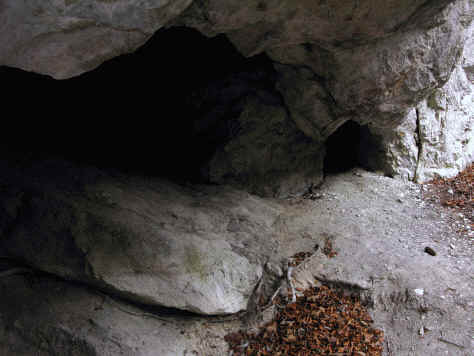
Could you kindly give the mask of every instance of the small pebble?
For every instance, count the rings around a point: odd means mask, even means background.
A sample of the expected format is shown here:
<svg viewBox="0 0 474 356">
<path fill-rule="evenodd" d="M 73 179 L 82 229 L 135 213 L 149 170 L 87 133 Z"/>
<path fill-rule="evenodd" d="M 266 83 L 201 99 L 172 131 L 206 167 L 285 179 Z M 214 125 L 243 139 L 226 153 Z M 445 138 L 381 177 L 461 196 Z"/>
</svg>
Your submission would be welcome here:
<svg viewBox="0 0 474 356">
<path fill-rule="evenodd" d="M 416 289 L 414 290 L 415 294 L 416 294 L 420 296 L 424 295 L 424 289 Z"/>
<path fill-rule="evenodd" d="M 432 256 L 436 256 L 437 254 L 431 247 L 427 246 L 426 248 L 425 246 L 424 252 Z"/>
</svg>

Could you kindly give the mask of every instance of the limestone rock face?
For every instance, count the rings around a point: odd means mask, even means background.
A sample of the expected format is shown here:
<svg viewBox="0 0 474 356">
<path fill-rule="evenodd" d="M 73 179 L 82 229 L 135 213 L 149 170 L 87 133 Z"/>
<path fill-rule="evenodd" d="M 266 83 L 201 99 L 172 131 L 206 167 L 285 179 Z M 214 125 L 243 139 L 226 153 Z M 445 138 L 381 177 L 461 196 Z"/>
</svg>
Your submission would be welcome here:
<svg viewBox="0 0 474 356">
<path fill-rule="evenodd" d="M 454 177 L 474 160 L 474 94 L 469 87 L 464 87 L 465 91 L 463 96 L 462 80 L 458 82 L 460 73 L 456 71 L 453 79 L 441 90 L 436 92 L 417 107 L 419 117 L 421 149 L 415 178 L 417 182 L 425 182 L 437 177 Z"/>
<path fill-rule="evenodd" d="M 369 166 L 382 169 L 391 175 L 425 181 L 437 175 L 452 176 L 461 170 L 473 159 L 471 139 L 472 133 L 472 46 L 472 1 L 383 2 L 362 1 L 351 7 L 344 1 L 322 2 L 257 2 L 251 5 L 229 0 L 193 4 L 181 17 L 181 22 L 208 34 L 225 33 L 242 53 L 249 55 L 265 51 L 274 62 L 280 76 L 277 86 L 282 95 L 291 117 L 300 130 L 317 142 L 323 142 L 345 122 L 351 120 L 370 125 L 377 148 L 368 154 Z M 440 96 L 441 103 L 434 108 L 427 103 Z"/>
<path fill-rule="evenodd" d="M 384 0 L 384 6 L 375 0 L 364 0 L 354 3 L 345 0 L 337 1 L 316 1 L 305 0 L 301 1 L 257 0 L 240 1 L 236 0 L 210 0 L 204 2 L 196 1 L 184 15 L 186 23 L 210 35 L 218 33 L 228 33 L 232 40 L 241 51 L 247 55 L 251 55 L 275 47 L 284 47 L 300 43 L 321 42 L 333 44 L 350 43 L 355 39 L 361 42 L 376 39 L 396 30 L 399 26 L 408 20 L 425 1 L 421 0 L 407 1 Z"/>
<path fill-rule="evenodd" d="M 331 133 L 347 119 L 346 117 L 338 118 L 334 110 L 333 100 L 321 82 L 314 79 L 314 73 L 306 68 L 300 68 L 281 64 L 276 66 L 281 75 L 279 80 L 278 87 L 282 94 L 291 116 L 297 126 L 306 136 L 310 137 L 317 142 L 324 142 Z"/>
<path fill-rule="evenodd" d="M 219 324 L 203 326 L 201 320 L 185 320 L 178 316 L 162 317 L 148 313 L 131 305 L 108 297 L 104 295 L 60 280 L 42 277 L 36 279 L 34 283 L 30 283 L 28 276 L 10 276 L 0 281 L 0 289 L 2 301 L 0 308 L 0 354 L 4 356 L 47 356 L 56 355 L 89 356 L 117 355 L 132 356 L 146 356 L 157 355 L 164 356 L 209 354 L 209 350 L 214 350 L 216 355 L 226 353 L 226 344 L 223 338 L 225 334 L 224 328 Z"/>
<path fill-rule="evenodd" d="M 271 251 L 272 240 L 270 227 L 280 211 L 268 203 L 244 193 L 221 187 L 217 193 L 209 189 L 187 189 L 164 182 L 151 183 L 145 180 L 114 176 L 88 169 L 81 169 L 59 161 L 45 161 L 28 168 L 12 168 L 2 161 L 1 198 L 3 203 L 0 212 L 0 250 L 9 255 L 25 261 L 39 269 L 70 279 L 79 280 L 138 302 L 181 309 L 203 314 L 227 314 L 246 309 L 249 297 L 262 274 L 263 251 Z"/>
<path fill-rule="evenodd" d="M 392 175 L 421 182 L 425 182 L 437 177 L 453 177 L 471 163 L 474 159 L 474 89 L 472 84 L 471 69 L 473 43 L 472 36 L 464 50 L 463 56 L 456 67 L 447 83 L 441 88 L 436 90 L 406 115 L 403 123 L 394 130 L 374 127 L 370 127 L 380 145 L 382 153 L 377 162 L 373 162 L 372 168 L 378 167 Z"/>
<path fill-rule="evenodd" d="M 181 13 L 193 0 L 165 0 L 161 1 L 149 0 L 140 1 L 132 0 L 83 0 L 46 1 L 38 0 L 23 2 L 6 0 L 0 4 L 0 64 L 11 66 L 50 75 L 59 79 L 72 77 L 93 69 L 106 60 L 134 50 L 145 42 L 154 32 Z"/>
<path fill-rule="evenodd" d="M 335 131 L 340 123 L 352 117 L 364 123 L 372 121 L 385 125 L 392 125 L 435 88 L 439 87 L 447 81 L 463 47 L 467 31 L 472 21 L 472 3 L 466 0 L 425 2 L 421 1 L 385 2 L 366 0 L 351 6 L 346 1 L 322 2 L 281 2 L 261 1 L 257 2 L 217 1 L 194 3 L 182 17 L 182 23 L 197 28 L 205 33 L 225 33 L 242 53 L 250 55 L 265 51 L 276 62 L 306 69 L 313 73 L 302 75 L 300 71 L 284 71 L 281 89 L 291 113 L 298 112 L 295 120 L 304 131 L 312 137 L 324 137 L 328 135 L 324 129 L 327 121 L 336 122 L 330 127 L 329 134 Z M 312 101 L 309 97 L 292 100 L 293 94 L 285 92 L 294 88 L 310 88 L 315 95 Z M 308 101 L 304 106 L 312 109 L 302 109 L 302 100 Z M 330 98 L 328 105 L 324 97 Z"/>
<path fill-rule="evenodd" d="M 471 83 L 472 84 L 474 84 L 474 30 L 471 26 L 471 34 L 468 40 L 465 45 L 464 52 L 464 56 L 463 61 L 461 65 L 463 69 L 466 74 L 467 78 Z"/>
<path fill-rule="evenodd" d="M 406 0 L 316 1 L 264 0 L 154 1 L 150 0 L 82 1 L 35 1 L 26 2 L 4 1 L 0 6 L 0 64 L 17 67 L 50 75 L 56 78 L 68 78 L 93 69 L 109 58 L 132 51 L 141 45 L 158 29 L 164 26 L 186 26 L 194 28 L 209 36 L 225 34 L 243 55 L 248 56 L 264 53 L 273 61 L 279 74 L 277 85 L 291 118 L 306 136 L 321 144 L 345 122 L 351 120 L 381 128 L 394 128 L 411 117 L 408 113 L 419 104 L 420 122 L 434 116 L 422 104 L 436 90 L 460 91 L 456 88 L 442 89 L 461 60 L 462 71 L 454 74 L 456 83 L 466 83 L 472 89 L 473 73 L 472 36 L 473 5 L 471 0 Z M 453 166 L 449 161 L 454 152 L 427 159 L 427 178 L 434 169 L 443 174 L 451 174 L 454 170 L 442 171 L 443 167 Z M 466 106 L 465 100 L 448 94 L 455 102 L 446 109 L 450 117 L 466 115 L 454 107 Z M 217 181 L 222 181 L 223 172 L 214 172 Z M 384 131 L 384 140 L 397 133 Z M 455 149 L 469 150 L 465 143 Z M 460 155 L 468 159 L 470 153 L 463 151 Z M 455 166 L 462 167 L 458 156 Z M 236 172 L 226 172 L 232 177 Z"/>
<path fill-rule="evenodd" d="M 324 146 L 318 144 L 303 134 L 289 117 L 282 106 L 264 104 L 257 98 L 249 98 L 241 114 L 237 120 L 240 132 L 216 153 L 209 163 L 209 178 L 211 182 L 222 183 L 230 183 L 243 186 L 247 189 L 262 196 L 274 196 L 285 197 L 296 194 L 303 194 L 310 186 L 319 185 L 322 181 L 322 166 L 324 150 Z"/>
</svg>

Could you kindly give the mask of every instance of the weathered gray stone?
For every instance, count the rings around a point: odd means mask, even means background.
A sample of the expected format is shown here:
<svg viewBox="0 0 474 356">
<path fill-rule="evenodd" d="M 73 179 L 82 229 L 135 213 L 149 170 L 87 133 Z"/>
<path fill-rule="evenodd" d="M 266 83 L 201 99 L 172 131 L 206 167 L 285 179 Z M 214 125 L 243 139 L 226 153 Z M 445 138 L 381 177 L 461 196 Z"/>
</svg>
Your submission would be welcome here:
<svg viewBox="0 0 474 356">
<path fill-rule="evenodd" d="M 391 32 L 396 31 L 400 25 L 405 23 L 425 1 L 421 0 L 412 1 L 406 0 L 402 1 L 388 0 L 384 1 L 384 6 L 377 0 L 363 0 L 356 3 L 350 3 L 346 1 L 323 1 L 317 2 L 309 0 L 300 1 L 260 0 L 239 1 L 235 0 L 210 0 L 205 2 L 195 1 L 185 13 L 180 21 L 185 24 L 194 27 L 207 34 L 227 33 L 229 37 L 239 50 L 248 56 L 277 47 L 286 47 L 297 44 L 308 43 L 321 43 L 335 45 L 363 42 L 380 38 Z"/>
<path fill-rule="evenodd" d="M 410 353 L 467 355 L 470 344 L 468 312 L 472 298 L 472 264 L 466 256 L 452 256 L 443 236 L 456 237 L 439 214 L 417 206 L 416 187 L 393 207 L 399 193 L 407 193 L 405 183 L 365 173 L 341 175 L 327 182 L 317 201 L 265 200 L 224 186 L 185 187 L 163 181 L 108 173 L 56 161 L 0 160 L 0 254 L 17 258 L 34 268 L 71 280 L 83 282 L 83 286 L 35 277 L 27 283 L 21 277 L 4 275 L 0 281 L 0 355 L 96 355 L 211 354 L 224 354 L 223 341 L 214 349 L 200 343 L 208 339 L 201 323 L 163 325 L 141 310 L 120 304 L 115 310 L 107 296 L 96 297 L 85 285 L 140 303 L 170 307 L 205 314 L 228 314 L 247 309 L 257 289 L 271 294 L 271 288 L 259 284 L 266 272 L 276 284 L 284 273 L 264 271 L 262 267 L 270 259 L 278 272 L 280 261 L 299 251 L 309 251 L 330 239 L 339 254 L 331 260 L 319 253 L 308 263 L 304 282 L 314 278 L 363 292 L 373 306 L 374 320 L 386 330 L 386 352 L 401 355 Z M 91 70 L 109 58 L 135 50 L 162 26 L 186 25 L 210 36 L 224 33 L 245 57 L 266 52 L 279 74 L 277 86 L 285 105 L 271 105 L 250 98 L 238 120 L 242 130 L 218 150 L 209 164 L 209 177 L 213 182 L 238 184 L 262 195 L 291 195 L 321 181 L 321 145 L 347 119 L 369 125 L 367 165 L 391 175 L 418 181 L 454 175 L 474 159 L 473 127 L 474 123 L 473 0 L 363 0 L 359 1 L 225 0 L 86 0 L 0 1 L 0 63 L 65 79 Z M 439 253 L 434 257 L 423 252 L 427 243 Z M 426 327 L 430 332 L 420 338 L 418 332 Z"/>
<path fill-rule="evenodd" d="M 319 82 L 325 84 L 326 96 L 331 97 L 336 118 L 347 116 L 345 121 L 351 116 L 361 123 L 373 122 L 380 126 L 391 126 L 400 122 L 405 113 L 435 89 L 442 86 L 448 79 L 461 52 L 469 32 L 472 19 L 472 5 L 467 1 L 459 1 L 451 3 L 439 1 L 432 3 L 433 7 L 421 6 L 414 15 L 396 31 L 375 40 L 358 42 L 349 40 L 345 43 L 328 45 L 323 42 L 309 40 L 303 43 L 271 48 L 268 52 L 273 60 L 284 63 L 311 69 Z M 306 121 L 318 121 L 321 116 L 306 110 Z M 300 82 L 299 76 L 295 76 L 293 83 Z M 316 103 L 320 100 L 321 95 L 316 95 Z M 293 111 L 301 110 L 298 106 Z"/>
<path fill-rule="evenodd" d="M 337 122 L 347 120 L 352 116 L 364 123 L 371 121 L 386 125 L 400 119 L 406 111 L 447 81 L 466 39 L 466 32 L 472 21 L 472 4 L 468 0 L 423 2 L 405 2 L 394 4 L 387 0 L 383 6 L 378 2 L 367 0 L 350 7 L 344 2 L 323 2 L 285 3 L 257 2 L 251 4 L 229 0 L 193 4 L 183 16 L 182 22 L 195 27 L 206 33 L 226 33 L 239 50 L 247 56 L 265 51 L 277 62 L 311 69 L 321 82 L 325 83 L 326 96 L 332 98 L 339 112 L 333 120 Z M 296 106 L 291 112 L 305 112 L 306 128 L 310 121 L 326 120 L 326 115 Z M 297 88 L 301 80 L 299 71 L 295 71 L 293 82 Z M 320 106 L 321 95 L 317 89 L 313 105 Z M 301 127 L 301 114 L 294 119 Z M 324 126 L 323 122 L 308 126 Z M 288 83 L 288 77 L 286 72 L 283 79 Z M 291 100 L 288 104 L 290 108 L 294 104 Z M 288 84 L 282 88 L 292 88 Z M 339 125 L 334 125 L 333 133 Z"/>
<path fill-rule="evenodd" d="M 472 42 L 466 42 L 472 32 L 473 6 L 470 0 L 401 1 L 389 0 L 362 0 L 350 5 L 347 1 L 286 1 L 266 0 L 154 1 L 123 0 L 111 1 L 69 1 L 41 2 L 37 0 L 26 3 L 10 1 L 2 3 L 0 10 L 0 63 L 48 74 L 58 78 L 66 78 L 90 70 L 106 60 L 120 54 L 132 51 L 142 44 L 159 28 L 164 26 L 183 25 L 195 28 L 209 36 L 224 33 L 242 54 L 249 56 L 265 52 L 275 63 L 280 75 L 278 87 L 285 101 L 288 111 L 300 130 L 320 144 L 344 122 L 351 119 L 363 124 L 370 123 L 377 127 L 392 128 L 402 123 L 408 112 L 446 83 L 459 60 L 464 46 L 466 50 L 462 67 L 472 85 Z M 427 165 L 442 174 L 441 167 L 453 164 L 441 163 L 448 158 L 440 158 Z M 469 153 L 457 153 L 468 158 Z"/>
<path fill-rule="evenodd" d="M 401 124 L 395 128 L 390 128 L 378 127 L 374 125 L 369 125 L 369 137 L 365 137 L 367 147 L 371 148 L 370 152 L 367 156 L 366 165 L 369 169 L 382 171 L 390 176 L 396 177 L 407 180 L 415 180 L 419 157 L 419 140 L 416 109 L 412 109 L 408 113 Z"/>
<path fill-rule="evenodd" d="M 373 162 L 372 167 L 381 169 L 391 175 L 423 182 L 439 177 L 453 177 L 471 163 L 474 159 L 474 88 L 469 79 L 469 62 L 473 47 L 466 46 L 463 56 L 456 67 L 447 83 L 441 88 L 436 90 L 405 116 L 403 124 L 394 129 L 372 126 L 371 130 L 382 152 L 377 158 L 378 162 Z"/>
<path fill-rule="evenodd" d="M 223 338 L 227 330 L 232 329 L 232 322 L 224 329 L 222 324 L 205 324 L 206 320 L 195 318 L 185 318 L 181 315 L 140 310 L 135 306 L 110 298 L 100 293 L 44 276 L 36 276 L 33 284 L 28 276 L 11 276 L 0 280 L 0 355 L 5 356 L 50 356 L 57 355 L 80 356 L 144 356 L 209 355 L 213 351 L 217 355 L 224 355 L 227 350 L 227 346 Z"/>
<path fill-rule="evenodd" d="M 222 234 L 240 229 L 242 244 L 234 249 L 261 254 L 271 254 L 275 259 L 267 265 L 264 272 L 273 275 L 276 286 L 287 274 L 276 262 L 302 251 L 314 252 L 317 244 L 320 249 L 292 273 L 293 282 L 298 286 L 314 282 L 314 277 L 350 292 L 361 293 L 377 326 L 385 332 L 385 352 L 393 351 L 393 355 L 406 355 L 414 352 L 423 355 L 469 355 L 471 337 L 473 288 L 470 277 L 472 273 L 472 247 L 466 239 L 452 231 L 449 222 L 452 216 L 444 210 L 420 204 L 420 190 L 418 185 L 358 170 L 346 173 L 329 177 L 319 190 L 320 197 L 316 200 L 304 199 L 278 200 L 256 198 L 243 193 L 234 196 L 241 209 L 232 223 L 223 227 Z M 226 348 L 222 339 L 224 334 L 242 326 L 219 318 L 193 316 L 155 308 L 138 307 L 113 300 L 94 288 L 33 274 L 25 278 L 13 275 L 0 277 L 0 354 L 6 356 L 59 355 L 115 355 L 121 352 L 126 355 L 193 355 L 193 350 L 199 355 L 225 355 Z M 136 193 L 150 194 L 150 200 L 157 194 L 168 194 L 167 204 L 183 204 L 176 187 L 149 182 L 146 186 L 156 188 L 149 190 L 135 180 L 122 178 L 119 182 L 137 187 Z M 228 211 L 234 204 L 209 191 L 193 187 L 193 204 L 201 207 L 201 222 L 205 211 L 211 212 L 209 201 L 221 204 L 221 210 Z M 71 171 L 71 176 L 94 182 L 94 174 L 80 174 L 59 164 L 57 172 Z M 271 236 L 258 237 L 249 232 L 262 230 L 262 220 L 270 224 Z M 329 240 L 337 255 L 330 258 L 319 252 Z M 48 192 L 62 180 L 50 175 L 44 191 Z M 64 183 L 62 187 L 79 205 L 80 201 L 74 189 L 65 190 Z M 248 200 L 253 201 L 254 210 L 246 213 L 244 207 Z M 424 252 L 426 246 L 432 247 L 438 254 L 433 257 Z M 24 221 L 30 213 L 24 207 L 18 221 Z M 18 205 L 13 199 L 8 210 L 13 213 Z M 423 325 L 428 330 L 422 338 L 418 332 Z M 394 203 L 403 193 L 403 203 Z M 24 179 L 41 178 L 38 174 Z M 135 202 L 128 209 L 138 209 Z M 222 192 L 221 188 L 213 188 L 215 193 Z M 135 214 L 129 210 L 127 220 Z M 138 194 L 135 199 L 146 199 Z"/>
<path fill-rule="evenodd" d="M 458 75 L 462 75 L 465 79 L 464 73 L 460 73 L 459 68 L 453 73 L 452 80 L 444 87 L 435 93 L 417 107 L 419 117 L 421 150 L 416 173 L 416 182 L 424 182 L 439 177 L 453 177 L 474 161 L 474 93 L 472 89 L 461 85 L 467 81 L 460 81 Z"/>
<path fill-rule="evenodd" d="M 281 75 L 278 84 L 278 88 L 282 94 L 291 116 L 299 129 L 306 135 L 311 138 L 316 142 L 324 142 L 330 134 L 334 132 L 340 124 L 347 120 L 347 118 L 339 119 L 333 111 L 333 104 L 330 97 L 325 89 L 315 76 L 313 72 L 305 68 L 301 68 L 284 65 L 275 65 Z"/>
<path fill-rule="evenodd" d="M 124 53 L 132 52 L 141 45 L 157 30 L 179 14 L 190 4 L 192 0 L 113 0 L 109 1 L 93 0 L 64 0 L 46 1 L 38 0 L 23 2 L 5 0 L 0 5 L 0 64 L 11 66 L 50 75 L 59 79 L 68 78 L 93 69 L 106 60 Z"/>
<path fill-rule="evenodd" d="M 472 4 L 468 1 L 458 1 L 448 5 L 440 10 L 435 8 L 422 8 L 406 27 L 394 34 L 374 43 L 340 51 L 336 55 L 336 79 L 330 85 L 330 90 L 337 101 L 345 104 L 348 109 L 359 111 L 355 114 L 365 123 L 371 118 L 380 125 L 385 117 L 401 114 L 431 93 L 433 89 L 441 86 L 448 80 L 453 69 L 460 56 L 472 18 Z M 461 20 L 466 16 L 466 21 Z"/>
<path fill-rule="evenodd" d="M 466 41 L 463 53 L 463 59 L 461 65 L 463 69 L 466 74 L 468 80 L 474 85 L 474 26 L 471 26 L 470 30 L 470 34 L 468 40 Z"/>
<path fill-rule="evenodd" d="M 249 297 L 261 276 L 267 250 L 262 250 L 262 246 L 272 246 L 271 227 L 280 211 L 264 201 L 229 188 L 220 188 L 217 195 L 211 188 L 188 189 L 162 181 L 149 182 L 145 180 L 112 176 L 90 169 L 77 167 L 58 161 L 43 161 L 32 166 L 12 169 L 2 161 L 2 206 L 0 211 L 1 233 L 0 248 L 5 254 L 19 258 L 42 270 L 70 279 L 78 280 L 109 290 L 133 300 L 148 304 L 157 304 L 205 314 L 227 314 L 246 309 Z"/>
<path fill-rule="evenodd" d="M 284 197 L 305 193 L 310 187 L 319 185 L 322 181 L 322 168 L 324 153 L 324 147 L 313 141 L 299 131 L 282 106 L 263 104 L 258 98 L 248 98 L 240 117 L 236 120 L 239 127 L 238 134 L 223 147 L 216 152 L 209 164 L 209 178 L 211 182 L 222 183 L 231 183 L 242 186 L 246 189 L 259 195 Z"/>
</svg>

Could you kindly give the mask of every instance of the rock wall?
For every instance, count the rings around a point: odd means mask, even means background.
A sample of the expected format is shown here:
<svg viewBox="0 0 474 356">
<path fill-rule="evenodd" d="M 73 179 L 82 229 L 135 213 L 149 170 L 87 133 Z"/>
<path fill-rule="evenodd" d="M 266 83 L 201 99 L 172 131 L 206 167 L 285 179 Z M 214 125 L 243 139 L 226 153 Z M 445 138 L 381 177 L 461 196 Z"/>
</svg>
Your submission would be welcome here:
<svg viewBox="0 0 474 356">
<path fill-rule="evenodd" d="M 34 0 L 26 2 L 4 1 L 0 5 L 0 64 L 6 65 L 50 75 L 59 79 L 72 77 L 93 69 L 106 60 L 127 52 L 133 51 L 144 43 L 157 30 L 179 14 L 190 4 L 192 0 L 139 1 L 133 0 L 99 1 L 93 0 L 79 1 L 75 0 L 55 1 Z"/>
<path fill-rule="evenodd" d="M 263 104 L 258 98 L 248 98 L 243 110 L 237 121 L 239 128 L 238 134 L 217 151 L 209 163 L 208 172 L 210 181 L 217 183 L 230 183 L 244 188 L 261 196 L 272 196 L 285 197 L 304 194 L 309 187 L 318 185 L 323 181 L 322 166 L 324 154 L 324 147 L 303 134 L 289 117 L 283 106 Z"/>
<path fill-rule="evenodd" d="M 191 101 L 201 117 L 186 121 L 186 129 L 210 139 L 209 158 L 197 167 L 212 185 L 182 184 L 59 160 L 0 150 L 0 261 L 7 260 L 10 269 L 0 272 L 0 352 L 8 355 L 55 354 L 87 355 L 118 354 L 131 355 L 222 354 L 227 351 L 223 339 L 227 326 L 209 332 L 207 321 L 222 322 L 214 317 L 246 311 L 252 314 L 260 297 L 267 301 L 285 278 L 291 283 L 288 260 L 296 253 L 332 244 L 338 253 L 333 260 L 322 253 L 315 253 L 309 277 L 370 293 L 376 319 L 387 331 L 386 352 L 441 354 L 450 346 L 468 350 L 468 303 L 472 298 L 468 280 L 472 267 L 451 269 L 450 254 L 454 244 L 439 244 L 438 236 L 455 236 L 439 216 L 420 205 L 415 185 L 359 171 L 332 177 L 320 194 L 312 192 L 309 199 L 267 199 L 249 194 L 284 197 L 302 193 L 323 182 L 324 143 L 346 122 L 361 124 L 362 163 L 385 174 L 421 182 L 437 176 L 453 176 L 473 160 L 474 90 L 473 0 L 300 0 L 49 0 L 12 1 L 0 1 L 0 64 L 65 79 L 88 72 L 114 56 L 135 51 L 160 28 L 183 26 L 195 29 L 208 36 L 224 35 L 244 57 L 263 56 L 264 63 L 200 87 Z M 432 333 L 418 339 L 424 316 Z M 425 254 L 427 243 L 443 253 L 436 257 Z M 165 156 L 179 146 L 161 146 Z M 169 154 L 169 160 L 185 167 L 186 163 Z M 13 275 L 20 272 L 36 272 L 28 278 Z M 79 142 L 90 144 L 90 134 Z M 163 85 L 158 75 L 152 84 Z M 178 121 L 167 127 L 181 128 Z M 150 148 L 156 138 L 151 131 Z M 438 339 L 438 333 L 452 341 Z M 227 183 L 247 190 L 236 190 Z"/>
<path fill-rule="evenodd" d="M 248 56 L 265 53 L 271 58 L 279 75 L 277 86 L 283 98 L 285 109 L 300 130 L 320 145 L 347 120 L 372 125 L 374 134 L 382 136 L 382 150 L 388 152 L 381 160 L 388 173 L 422 181 L 436 174 L 452 175 L 472 159 L 471 145 L 466 142 L 469 132 L 459 135 L 457 131 L 471 127 L 470 100 L 464 96 L 472 89 L 472 82 L 466 81 L 465 77 L 472 78 L 472 45 L 464 46 L 472 31 L 472 0 L 401 1 L 389 0 L 334 1 L 216 0 L 144 1 L 128 0 L 106 1 L 45 1 L 35 0 L 27 3 L 8 1 L 0 5 L 0 64 L 48 74 L 56 78 L 68 78 L 93 69 L 109 58 L 136 50 L 160 27 L 182 25 L 194 28 L 209 36 L 225 34 L 243 55 Z M 416 164 L 418 172 L 414 172 L 413 160 L 418 154 L 411 138 L 394 138 L 408 126 L 413 130 L 413 107 L 418 107 L 418 128 L 422 131 L 417 139 L 424 147 Z M 236 172 L 222 173 L 223 164 L 219 163 L 220 168 L 212 174 L 217 182 L 225 175 L 236 177 Z M 465 46 L 463 69 L 454 69 L 461 60 Z M 440 97 L 433 109 L 433 95 Z M 244 175 L 251 171 L 246 167 L 239 175 Z M 390 147 L 406 145 L 410 148 L 399 149 Z M 322 164 L 317 158 L 313 170 Z"/>
<path fill-rule="evenodd" d="M 472 61 L 474 37 L 472 34 L 464 49 L 463 55 L 454 70 L 448 82 L 440 88 L 435 90 L 406 115 L 402 124 L 393 129 L 380 128 L 372 124 L 370 128 L 374 136 L 375 145 L 379 147 L 378 154 L 373 156 L 369 166 L 374 169 L 380 169 L 392 176 L 423 182 L 439 177 L 453 177 L 471 163 L 474 159 L 474 80 L 472 74 Z"/>
</svg>

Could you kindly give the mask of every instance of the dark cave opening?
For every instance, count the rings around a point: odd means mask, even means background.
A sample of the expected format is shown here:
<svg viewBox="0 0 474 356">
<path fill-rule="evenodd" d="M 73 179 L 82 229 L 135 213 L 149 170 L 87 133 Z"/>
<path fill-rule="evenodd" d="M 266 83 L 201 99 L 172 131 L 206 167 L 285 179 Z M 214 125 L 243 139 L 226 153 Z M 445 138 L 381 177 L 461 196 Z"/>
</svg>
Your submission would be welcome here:
<svg viewBox="0 0 474 356">
<path fill-rule="evenodd" d="M 369 152 L 367 145 L 367 138 L 370 134 L 368 130 L 367 126 L 360 126 L 356 121 L 349 120 L 339 127 L 326 141 L 326 154 L 324 162 L 324 170 L 325 174 L 334 174 L 346 172 L 356 167 L 366 167 L 366 156 Z"/>
<path fill-rule="evenodd" d="M 264 54 L 247 59 L 239 53 L 224 35 L 208 38 L 190 28 L 176 27 L 158 31 L 147 43 L 135 52 L 107 61 L 95 70 L 71 79 L 58 81 L 49 77 L 0 66 L 0 79 L 8 92 L 4 99 L 5 111 L 2 139 L 3 152 L 8 151 L 65 158 L 100 167 L 163 176 L 178 180 L 203 181 L 200 169 L 218 147 L 228 140 L 238 130 L 233 121 L 241 112 L 243 97 L 275 92 L 276 74 L 270 60 Z M 265 100 L 279 100 L 278 95 L 266 95 Z"/>
</svg>

